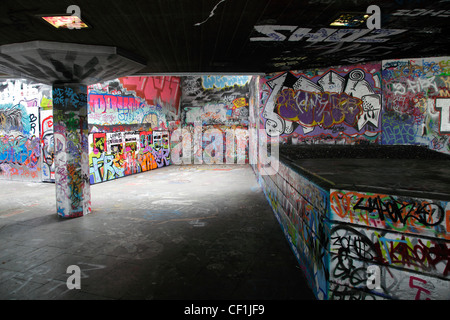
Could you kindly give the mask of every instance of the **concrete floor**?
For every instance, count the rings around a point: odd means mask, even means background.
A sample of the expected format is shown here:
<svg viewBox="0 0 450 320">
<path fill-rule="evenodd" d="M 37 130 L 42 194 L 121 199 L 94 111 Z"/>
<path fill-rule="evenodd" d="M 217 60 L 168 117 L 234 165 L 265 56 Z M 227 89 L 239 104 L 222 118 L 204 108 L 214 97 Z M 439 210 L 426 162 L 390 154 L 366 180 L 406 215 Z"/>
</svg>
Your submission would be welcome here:
<svg viewBox="0 0 450 320">
<path fill-rule="evenodd" d="M 60 219 L 55 212 L 55 185 L 0 180 L 0 299 L 228 299 L 313 300 L 314 296 L 309 288 L 250 166 L 246 165 L 172 166 L 91 186 L 93 212 L 85 217 L 70 219 Z M 66 283 L 69 276 L 66 272 L 68 265 L 78 265 L 81 270 L 81 289 L 68 290 Z"/>
</svg>

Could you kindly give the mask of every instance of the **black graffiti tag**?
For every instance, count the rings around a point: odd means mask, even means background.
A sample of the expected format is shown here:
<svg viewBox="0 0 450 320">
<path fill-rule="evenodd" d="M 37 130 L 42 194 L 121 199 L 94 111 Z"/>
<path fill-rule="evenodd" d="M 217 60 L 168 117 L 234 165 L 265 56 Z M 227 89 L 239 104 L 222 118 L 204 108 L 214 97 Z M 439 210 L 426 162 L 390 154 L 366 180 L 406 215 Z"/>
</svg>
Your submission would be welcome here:
<svg viewBox="0 0 450 320">
<path fill-rule="evenodd" d="M 374 197 L 364 197 L 360 198 L 353 208 L 353 210 L 361 210 L 369 212 L 367 213 L 377 212 L 379 217 L 383 222 L 387 217 L 395 223 L 400 222 L 406 224 L 409 219 L 414 219 L 425 226 L 430 226 L 430 227 L 438 225 L 443 221 L 445 215 L 442 207 L 435 203 L 431 203 L 424 201 L 421 202 L 413 200 L 408 202 L 402 202 L 395 199 L 391 196 L 387 199 L 382 200 L 380 196 Z"/>
</svg>

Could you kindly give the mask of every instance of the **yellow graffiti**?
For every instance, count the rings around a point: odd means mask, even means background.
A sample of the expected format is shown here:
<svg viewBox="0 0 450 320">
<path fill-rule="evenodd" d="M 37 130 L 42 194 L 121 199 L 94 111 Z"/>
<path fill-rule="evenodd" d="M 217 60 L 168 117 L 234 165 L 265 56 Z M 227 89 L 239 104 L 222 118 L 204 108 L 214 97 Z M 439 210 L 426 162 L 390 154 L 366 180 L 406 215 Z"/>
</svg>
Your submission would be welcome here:
<svg viewBox="0 0 450 320">
<path fill-rule="evenodd" d="M 239 108 L 246 106 L 248 106 L 248 101 L 247 103 L 246 98 L 242 97 L 243 98 L 238 98 L 233 100 L 233 110 Z"/>
</svg>

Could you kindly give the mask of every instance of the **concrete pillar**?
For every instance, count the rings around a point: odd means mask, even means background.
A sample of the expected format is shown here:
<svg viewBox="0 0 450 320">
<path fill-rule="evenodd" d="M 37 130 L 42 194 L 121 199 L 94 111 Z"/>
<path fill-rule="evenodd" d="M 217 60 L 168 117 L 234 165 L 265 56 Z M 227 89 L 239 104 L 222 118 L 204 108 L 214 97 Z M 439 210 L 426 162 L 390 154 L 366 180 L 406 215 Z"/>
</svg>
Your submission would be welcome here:
<svg viewBox="0 0 450 320">
<path fill-rule="evenodd" d="M 56 205 L 57 209 L 57 213 L 60 217 L 69 218 L 82 216 L 91 212 L 89 173 L 88 123 L 87 116 L 87 86 L 74 83 L 67 83 L 63 84 L 54 84 L 52 92 L 53 98 L 53 112 L 55 153 L 54 157 L 55 167 Z"/>
</svg>

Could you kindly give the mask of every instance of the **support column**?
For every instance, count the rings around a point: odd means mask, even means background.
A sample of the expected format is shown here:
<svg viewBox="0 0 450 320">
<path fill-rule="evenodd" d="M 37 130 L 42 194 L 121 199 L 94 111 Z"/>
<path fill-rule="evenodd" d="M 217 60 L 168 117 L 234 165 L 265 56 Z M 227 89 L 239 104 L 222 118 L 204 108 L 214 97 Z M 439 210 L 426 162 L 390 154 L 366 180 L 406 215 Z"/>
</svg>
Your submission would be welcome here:
<svg viewBox="0 0 450 320">
<path fill-rule="evenodd" d="M 75 83 L 53 84 L 53 112 L 55 153 L 54 157 L 55 165 L 55 177 L 57 214 L 61 217 L 68 218 L 79 217 L 91 212 L 89 173 L 88 123 L 87 116 L 87 86 Z"/>
</svg>

